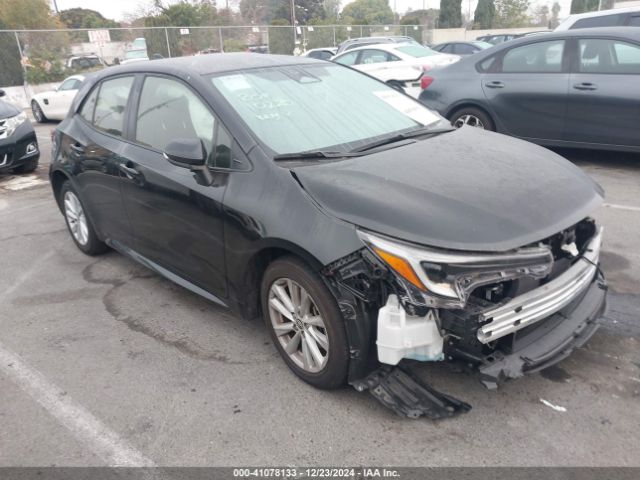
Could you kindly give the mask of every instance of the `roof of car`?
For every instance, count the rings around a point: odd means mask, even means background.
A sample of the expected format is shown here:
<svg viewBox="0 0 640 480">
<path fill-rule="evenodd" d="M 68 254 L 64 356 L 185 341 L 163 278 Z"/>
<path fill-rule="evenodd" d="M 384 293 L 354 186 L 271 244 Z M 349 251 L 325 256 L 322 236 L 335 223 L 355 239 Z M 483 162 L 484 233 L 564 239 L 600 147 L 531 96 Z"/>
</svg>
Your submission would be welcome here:
<svg viewBox="0 0 640 480">
<path fill-rule="evenodd" d="M 109 75 L 116 73 L 135 72 L 148 72 L 169 73 L 179 71 L 202 75 L 256 68 L 301 64 L 318 63 L 322 61 L 306 57 L 240 52 L 236 53 L 216 53 L 205 55 L 180 57 L 136 62 L 116 67 L 111 67 L 102 71 Z"/>
<path fill-rule="evenodd" d="M 548 39 L 570 37 L 581 37 L 594 35 L 601 36 L 612 36 L 627 37 L 636 40 L 640 40 L 640 29 L 636 27 L 625 27 L 602 27 L 568 30 L 548 32 L 543 35 L 524 36 L 513 40 L 508 45 L 513 45 L 517 41 L 521 42 L 542 39 L 546 40 Z"/>
<path fill-rule="evenodd" d="M 415 47 L 416 45 L 408 42 L 400 43 L 392 42 L 394 43 L 387 43 L 369 44 L 347 50 L 340 52 L 340 56 L 348 53 L 371 49 L 372 48 L 389 51 L 395 51 L 398 47 L 409 46 Z"/>
</svg>

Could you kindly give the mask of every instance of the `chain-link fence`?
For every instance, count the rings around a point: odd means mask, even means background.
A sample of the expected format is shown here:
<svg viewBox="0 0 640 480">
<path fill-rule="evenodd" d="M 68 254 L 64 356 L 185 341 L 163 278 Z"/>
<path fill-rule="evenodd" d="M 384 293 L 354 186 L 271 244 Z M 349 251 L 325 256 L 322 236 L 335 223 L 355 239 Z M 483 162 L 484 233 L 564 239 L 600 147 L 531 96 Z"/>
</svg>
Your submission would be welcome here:
<svg viewBox="0 0 640 480">
<path fill-rule="evenodd" d="M 347 39 L 358 37 L 399 35 L 409 36 L 421 43 L 428 43 L 430 39 L 430 30 L 422 26 L 391 25 L 387 26 L 332 25 L 327 26 L 246 26 L 194 27 L 183 28 L 167 27 L 101 29 L 0 31 L 0 87 L 40 84 L 58 82 L 70 75 L 102 68 L 110 65 L 126 63 L 147 59 L 197 55 L 210 53 L 248 51 L 259 53 L 293 54 L 320 47 L 332 47 Z"/>
</svg>

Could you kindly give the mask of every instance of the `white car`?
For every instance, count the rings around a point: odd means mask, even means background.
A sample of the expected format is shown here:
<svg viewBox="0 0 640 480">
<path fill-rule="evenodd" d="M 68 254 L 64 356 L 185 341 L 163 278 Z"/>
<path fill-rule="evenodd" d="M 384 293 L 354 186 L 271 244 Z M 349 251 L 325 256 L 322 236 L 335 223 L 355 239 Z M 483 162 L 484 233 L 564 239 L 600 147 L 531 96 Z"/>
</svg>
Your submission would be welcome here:
<svg viewBox="0 0 640 480">
<path fill-rule="evenodd" d="M 554 31 L 562 31 L 585 28 L 625 26 L 631 26 L 640 27 L 640 6 L 628 7 L 597 11 L 571 15 L 558 25 Z"/>
<path fill-rule="evenodd" d="M 332 58 L 334 62 L 353 67 L 393 86 L 416 98 L 418 97 L 421 91 L 420 80 L 424 72 L 449 65 L 458 61 L 461 57 L 457 55 L 443 54 L 419 45 L 408 43 L 385 43 L 387 44 L 368 45 L 346 51 Z"/>
<path fill-rule="evenodd" d="M 34 118 L 38 123 L 42 123 L 48 120 L 63 120 L 66 116 L 70 108 L 72 102 L 81 85 L 85 78 L 83 75 L 74 75 L 67 78 L 54 90 L 47 91 L 34 95 L 31 101 L 31 107 Z"/>
</svg>

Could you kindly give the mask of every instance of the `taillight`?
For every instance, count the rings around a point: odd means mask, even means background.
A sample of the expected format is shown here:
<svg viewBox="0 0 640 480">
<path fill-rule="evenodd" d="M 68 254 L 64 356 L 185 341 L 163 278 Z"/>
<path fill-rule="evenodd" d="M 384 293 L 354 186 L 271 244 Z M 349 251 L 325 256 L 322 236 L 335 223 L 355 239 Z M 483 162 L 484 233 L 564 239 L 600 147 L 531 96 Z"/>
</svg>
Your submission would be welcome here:
<svg viewBox="0 0 640 480">
<path fill-rule="evenodd" d="M 432 83 L 434 80 L 434 78 L 425 75 L 421 77 L 420 84 L 421 89 L 425 89 L 429 87 Z"/>
</svg>

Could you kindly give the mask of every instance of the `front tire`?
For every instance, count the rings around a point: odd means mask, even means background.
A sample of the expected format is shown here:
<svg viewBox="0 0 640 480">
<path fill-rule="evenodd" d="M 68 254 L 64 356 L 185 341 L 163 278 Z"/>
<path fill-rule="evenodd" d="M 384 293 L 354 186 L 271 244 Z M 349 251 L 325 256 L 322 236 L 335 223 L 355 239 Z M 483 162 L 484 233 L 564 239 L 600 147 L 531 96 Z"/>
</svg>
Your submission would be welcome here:
<svg viewBox="0 0 640 480">
<path fill-rule="evenodd" d="M 98 237 L 89 219 L 86 214 L 84 207 L 77 193 L 68 180 L 61 186 L 60 197 L 60 202 L 68 229 L 75 244 L 83 253 L 92 256 L 105 252 L 108 248 Z"/>
<path fill-rule="evenodd" d="M 270 264 L 263 277 L 261 288 L 261 303 L 264 320 L 278 351 L 291 370 L 301 379 L 315 387 L 323 389 L 335 389 L 345 384 L 347 376 L 349 358 L 347 337 L 343 319 L 335 299 L 318 274 L 301 261 L 293 257 L 282 257 Z"/>
<path fill-rule="evenodd" d="M 37 101 L 33 100 L 31 104 L 32 113 L 35 119 L 38 123 L 44 123 L 48 120 Z"/>
<path fill-rule="evenodd" d="M 491 131 L 495 131 L 495 124 L 487 113 L 480 109 L 473 107 L 465 107 L 455 112 L 451 117 L 451 123 L 456 129 L 466 125 Z"/>
</svg>

